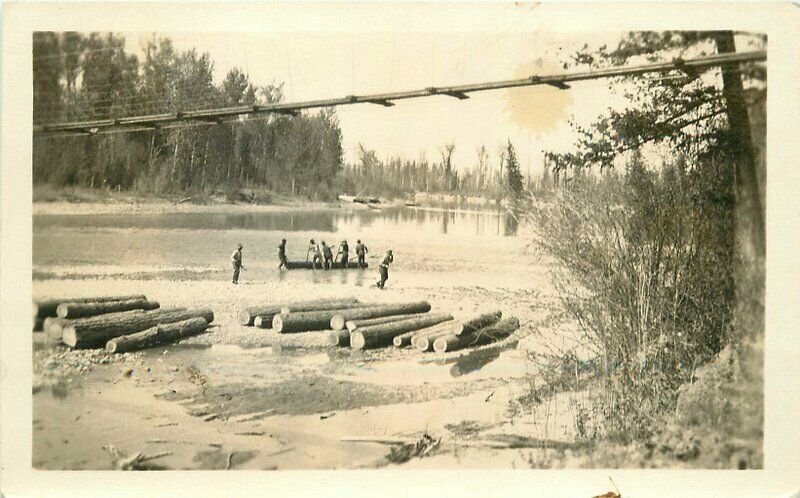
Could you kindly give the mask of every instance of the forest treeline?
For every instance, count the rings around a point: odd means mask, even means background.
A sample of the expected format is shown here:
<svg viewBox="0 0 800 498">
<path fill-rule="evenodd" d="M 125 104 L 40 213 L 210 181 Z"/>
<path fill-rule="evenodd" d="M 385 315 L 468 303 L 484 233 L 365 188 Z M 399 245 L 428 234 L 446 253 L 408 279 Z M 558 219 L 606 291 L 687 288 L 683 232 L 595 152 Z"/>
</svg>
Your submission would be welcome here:
<svg viewBox="0 0 800 498">
<path fill-rule="evenodd" d="M 294 116 L 273 114 L 247 116 L 223 123 L 199 122 L 191 126 L 128 129 L 124 132 L 34 136 L 33 150 L 33 184 L 46 184 L 57 188 L 74 186 L 131 191 L 141 194 L 207 194 L 223 192 L 233 197 L 243 189 L 261 189 L 280 194 L 297 194 L 320 200 L 331 200 L 341 193 L 401 196 L 416 192 L 441 192 L 498 197 L 523 191 L 522 178 L 510 141 L 492 159 L 484 146 L 477 150 L 474 164 L 467 168 L 456 168 L 452 160 L 455 144 L 443 145 L 439 159 L 380 158 L 376 152 L 360 145 L 355 163 L 345 165 L 341 130 L 335 109 L 329 108 L 314 112 L 306 111 Z M 256 84 L 239 68 L 231 69 L 220 84 L 214 84 L 214 64 L 207 53 L 199 54 L 195 49 L 179 52 L 168 38 L 154 38 L 145 45 L 143 58 L 127 52 L 124 36 L 110 33 L 38 32 L 33 35 L 34 124 L 68 121 L 86 121 L 136 115 L 145 115 L 234 106 L 283 102 L 283 83 Z"/>
</svg>

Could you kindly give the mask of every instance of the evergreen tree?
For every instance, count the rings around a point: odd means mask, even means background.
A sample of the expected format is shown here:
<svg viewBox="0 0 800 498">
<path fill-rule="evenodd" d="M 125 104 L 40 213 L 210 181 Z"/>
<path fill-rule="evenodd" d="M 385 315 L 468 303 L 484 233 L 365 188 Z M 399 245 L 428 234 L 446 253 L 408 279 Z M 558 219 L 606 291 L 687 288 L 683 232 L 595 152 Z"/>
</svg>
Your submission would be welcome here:
<svg viewBox="0 0 800 498">
<path fill-rule="evenodd" d="M 508 140 L 506 151 L 506 157 L 505 161 L 506 169 L 506 177 L 508 182 L 507 186 L 511 194 L 515 197 L 519 197 L 523 191 L 523 179 L 520 170 L 514 147 L 510 140 Z"/>
</svg>

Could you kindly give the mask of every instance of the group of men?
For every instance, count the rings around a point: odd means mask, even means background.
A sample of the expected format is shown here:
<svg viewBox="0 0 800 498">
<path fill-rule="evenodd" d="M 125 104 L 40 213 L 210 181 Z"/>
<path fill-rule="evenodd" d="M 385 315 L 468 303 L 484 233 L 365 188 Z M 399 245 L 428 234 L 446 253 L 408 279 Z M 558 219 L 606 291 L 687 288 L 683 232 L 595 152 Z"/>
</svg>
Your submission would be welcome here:
<svg viewBox="0 0 800 498">
<path fill-rule="evenodd" d="M 349 254 L 349 243 L 345 240 L 341 242 L 339 248 L 340 257 L 334 258 L 331 246 L 327 245 L 325 241 L 321 241 L 321 244 L 317 244 L 314 239 L 311 239 L 307 251 L 307 260 L 311 255 L 313 268 L 320 268 L 326 270 L 331 269 L 336 258 L 346 269 L 350 259 Z M 364 269 L 366 266 L 365 258 L 369 248 L 358 239 L 355 248 L 359 268 Z M 281 261 L 279 268 L 285 268 L 285 238 L 279 247 L 279 258 Z"/>
<path fill-rule="evenodd" d="M 306 258 L 313 254 L 312 265 L 314 269 L 318 267 L 325 270 L 331 269 L 334 262 L 334 257 L 331 247 L 323 241 L 319 245 L 311 238 Z M 231 257 L 233 271 L 232 283 L 237 285 L 240 272 L 244 268 L 242 255 L 243 245 L 240 242 Z M 388 269 L 393 260 L 393 254 L 390 248 L 379 265 L 380 278 L 376 285 L 379 289 L 383 289 L 388 278 Z M 369 248 L 358 239 L 355 248 L 358 265 L 363 270 L 366 266 L 365 258 Z M 286 239 L 282 239 L 278 247 L 279 269 L 288 269 L 288 260 L 286 254 Z M 346 269 L 349 262 L 349 246 L 346 240 L 341 242 L 340 247 L 341 259 L 342 267 Z"/>
</svg>

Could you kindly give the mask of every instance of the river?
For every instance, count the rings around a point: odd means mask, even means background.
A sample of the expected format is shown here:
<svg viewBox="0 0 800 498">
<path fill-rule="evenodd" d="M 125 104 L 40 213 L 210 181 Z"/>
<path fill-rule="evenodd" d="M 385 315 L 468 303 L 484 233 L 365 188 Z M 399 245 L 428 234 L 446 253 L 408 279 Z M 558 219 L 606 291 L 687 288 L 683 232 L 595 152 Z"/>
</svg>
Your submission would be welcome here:
<svg viewBox="0 0 800 498">
<path fill-rule="evenodd" d="M 363 285 L 372 283 L 374 271 L 361 272 L 356 270 L 327 272 L 302 270 L 283 272 L 277 270 L 277 246 L 282 238 L 287 239 L 287 254 L 290 261 L 305 261 L 309 239 L 326 242 L 336 249 L 341 240 L 348 240 L 353 258 L 356 241 L 360 238 L 370 249 L 368 261 L 374 268 L 387 249 L 393 249 L 395 259 L 394 270 L 421 279 L 448 274 L 457 282 L 468 283 L 495 281 L 500 284 L 507 280 L 522 284 L 530 262 L 522 259 L 526 242 L 515 216 L 502 210 L 490 208 L 412 207 L 392 206 L 381 209 L 298 209 L 276 212 L 67 215 L 35 215 L 33 221 L 33 260 L 34 278 L 82 278 L 103 277 L 189 280 L 193 279 L 222 278 L 229 272 L 229 258 L 237 243 L 244 244 L 244 281 L 262 281 L 295 279 Z"/>
</svg>

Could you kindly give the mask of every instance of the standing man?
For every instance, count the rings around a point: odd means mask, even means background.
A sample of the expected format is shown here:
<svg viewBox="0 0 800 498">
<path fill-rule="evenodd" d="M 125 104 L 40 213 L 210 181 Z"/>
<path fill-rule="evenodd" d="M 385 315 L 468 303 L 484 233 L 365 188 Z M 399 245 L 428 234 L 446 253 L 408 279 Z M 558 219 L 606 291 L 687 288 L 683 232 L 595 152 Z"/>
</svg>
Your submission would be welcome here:
<svg viewBox="0 0 800 498">
<path fill-rule="evenodd" d="M 362 243 L 360 239 L 357 239 L 356 252 L 358 260 L 358 264 L 361 269 L 365 269 L 365 256 L 369 249 Z"/>
<path fill-rule="evenodd" d="M 278 255 L 280 263 L 279 264 L 278 269 L 288 269 L 287 265 L 288 261 L 286 255 L 286 239 L 282 239 L 278 247 Z"/>
<path fill-rule="evenodd" d="M 233 273 L 232 284 L 238 284 L 238 280 L 241 269 L 244 269 L 243 264 L 242 252 L 243 246 L 240 242 L 236 249 L 231 256 L 231 260 L 233 269 Z"/>
<path fill-rule="evenodd" d="M 380 276 L 380 280 L 376 284 L 378 288 L 383 289 L 386 281 L 388 280 L 389 276 L 388 270 L 390 265 L 393 261 L 393 256 L 391 248 L 387 252 L 384 258 L 379 267 Z"/>
<path fill-rule="evenodd" d="M 341 260 L 343 269 L 347 269 L 349 260 L 349 246 L 346 240 L 341 242 Z"/>
<path fill-rule="evenodd" d="M 333 261 L 333 256 L 331 248 L 322 240 L 322 249 L 324 257 L 324 270 L 331 270 Z"/>
<path fill-rule="evenodd" d="M 317 263 L 319 263 L 321 269 L 323 266 L 323 259 L 321 250 L 319 245 L 315 243 L 315 241 L 311 238 L 311 244 L 308 250 L 313 252 L 313 261 L 312 265 L 315 270 L 317 267 Z"/>
</svg>

